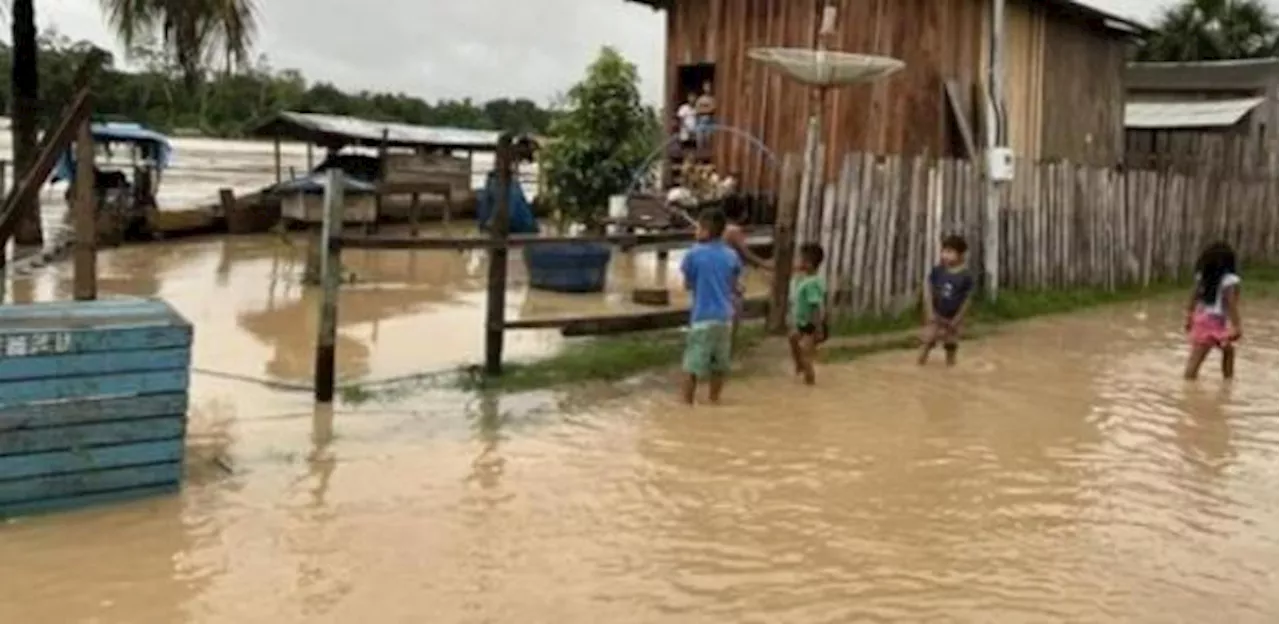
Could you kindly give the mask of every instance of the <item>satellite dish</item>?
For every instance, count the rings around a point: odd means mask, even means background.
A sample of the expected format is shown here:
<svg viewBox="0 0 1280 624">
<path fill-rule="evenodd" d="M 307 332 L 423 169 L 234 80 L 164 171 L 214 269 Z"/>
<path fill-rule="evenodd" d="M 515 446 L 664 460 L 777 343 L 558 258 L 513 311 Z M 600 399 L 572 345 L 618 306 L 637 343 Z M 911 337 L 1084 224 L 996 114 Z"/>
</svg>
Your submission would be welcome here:
<svg viewBox="0 0 1280 624">
<path fill-rule="evenodd" d="M 822 87 L 842 86 L 878 79 L 903 69 L 906 65 L 903 61 L 889 57 L 802 48 L 754 48 L 748 51 L 748 57 L 778 69 L 791 78 L 807 85 Z"/>
</svg>

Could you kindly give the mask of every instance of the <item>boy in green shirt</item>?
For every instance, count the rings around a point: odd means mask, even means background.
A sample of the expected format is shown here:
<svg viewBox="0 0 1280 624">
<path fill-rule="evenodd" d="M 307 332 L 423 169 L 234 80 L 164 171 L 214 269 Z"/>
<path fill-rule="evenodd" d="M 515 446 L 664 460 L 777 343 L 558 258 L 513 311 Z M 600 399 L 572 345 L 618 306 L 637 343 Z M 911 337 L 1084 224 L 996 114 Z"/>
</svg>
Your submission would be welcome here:
<svg viewBox="0 0 1280 624">
<path fill-rule="evenodd" d="M 795 272 L 790 285 L 790 347 L 796 374 L 802 375 L 805 383 L 812 386 L 815 382 L 814 363 L 817 345 L 826 340 L 827 330 L 824 304 L 826 293 L 824 281 L 817 273 L 825 254 L 821 246 L 815 243 L 807 243 L 801 246 Z"/>
</svg>

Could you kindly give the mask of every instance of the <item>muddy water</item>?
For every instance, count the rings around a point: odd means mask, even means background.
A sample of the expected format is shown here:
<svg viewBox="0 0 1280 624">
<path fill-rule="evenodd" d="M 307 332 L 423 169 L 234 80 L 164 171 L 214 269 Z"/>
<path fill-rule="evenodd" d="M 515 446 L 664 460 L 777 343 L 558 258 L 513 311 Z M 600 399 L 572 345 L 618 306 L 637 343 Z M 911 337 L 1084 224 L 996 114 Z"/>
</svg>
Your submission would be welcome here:
<svg viewBox="0 0 1280 624">
<path fill-rule="evenodd" d="M 670 388 L 643 388 L 601 399 L 593 390 L 481 399 L 436 392 L 359 411 L 313 414 L 304 402 L 225 380 L 203 380 L 209 394 L 193 404 L 191 479 L 180 496 L 111 508 L 21 520 L 0 528 L 0 622 L 196 623 L 377 621 L 382 622 L 1263 622 L 1277 618 L 1277 322 L 1273 299 L 1250 301 L 1238 379 L 1228 386 L 1210 375 L 1196 384 L 1182 383 L 1176 302 L 1161 302 L 1029 323 L 965 346 L 957 369 L 915 368 L 908 353 L 888 353 L 822 369 L 818 388 L 800 389 L 782 370 L 730 386 L 724 407 L 687 410 L 672 402 Z M 260 361 L 262 349 L 241 356 Z"/>
<path fill-rule="evenodd" d="M 99 259 L 100 289 L 104 296 L 162 297 L 197 325 L 194 366 L 203 372 L 294 384 L 309 383 L 312 373 L 319 291 L 301 284 L 309 240 L 304 236 L 265 235 L 142 244 L 102 251 Z M 343 267 L 356 280 L 342 289 L 339 301 L 337 352 L 338 375 L 347 382 L 370 382 L 476 363 L 482 359 L 487 267 L 484 253 L 444 251 L 407 252 L 354 250 L 343 253 Z M 653 252 L 617 253 L 611 263 L 607 291 L 599 295 L 567 295 L 529 289 L 520 254 L 513 254 L 509 268 L 508 320 L 613 314 L 661 309 L 631 303 L 633 288 L 664 286 L 674 292 L 673 307 L 687 304 L 674 264 L 680 256 L 674 252 L 669 263 L 661 266 Z M 12 278 L 8 300 L 20 303 L 70 298 L 72 272 L 67 262 L 26 278 Z M 552 353 L 564 343 L 556 330 L 508 332 L 505 353 L 512 361 Z M 754 295 L 765 291 L 764 277 L 752 274 L 749 284 Z M 454 233 L 461 235 L 466 228 L 456 225 Z"/>
</svg>

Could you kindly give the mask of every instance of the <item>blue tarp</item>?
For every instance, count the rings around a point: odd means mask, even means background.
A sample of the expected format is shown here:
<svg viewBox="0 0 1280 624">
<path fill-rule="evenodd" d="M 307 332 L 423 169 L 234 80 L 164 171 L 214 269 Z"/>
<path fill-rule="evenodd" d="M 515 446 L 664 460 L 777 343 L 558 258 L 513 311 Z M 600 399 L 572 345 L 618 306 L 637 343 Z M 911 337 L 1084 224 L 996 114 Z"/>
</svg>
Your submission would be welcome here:
<svg viewBox="0 0 1280 624">
<path fill-rule="evenodd" d="M 539 232 L 538 225 L 531 206 L 518 182 L 513 178 L 509 183 L 507 191 L 509 215 L 509 233 L 516 234 L 535 234 Z M 485 187 L 479 192 L 477 210 L 477 222 L 482 229 L 486 227 L 493 211 L 496 198 L 497 186 L 497 173 L 492 171 L 487 175 Z"/>
<path fill-rule="evenodd" d="M 136 123 L 116 122 L 91 124 L 91 132 L 95 142 L 108 144 L 125 143 L 143 145 L 149 152 L 158 170 L 163 170 L 170 165 L 173 151 L 167 136 Z M 51 181 L 69 180 L 74 177 L 75 165 L 72 150 L 68 149 L 60 157 L 51 177 Z"/>
</svg>

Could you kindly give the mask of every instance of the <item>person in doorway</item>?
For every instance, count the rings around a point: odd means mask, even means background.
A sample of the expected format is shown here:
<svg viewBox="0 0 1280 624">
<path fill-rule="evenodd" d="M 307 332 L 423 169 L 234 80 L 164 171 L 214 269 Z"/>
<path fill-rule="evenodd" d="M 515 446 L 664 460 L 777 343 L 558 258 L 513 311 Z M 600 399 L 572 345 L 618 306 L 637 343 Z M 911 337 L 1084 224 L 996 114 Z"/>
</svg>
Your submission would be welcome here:
<svg viewBox="0 0 1280 624">
<path fill-rule="evenodd" d="M 700 150 L 705 148 L 714 124 L 714 117 L 716 110 L 716 102 L 712 92 L 712 85 L 711 81 L 705 81 L 701 92 L 697 97 L 694 103 L 697 127 L 697 144 Z"/>
<path fill-rule="evenodd" d="M 965 263 L 967 244 L 964 238 L 958 235 L 949 235 L 942 240 L 939 264 L 932 268 L 923 287 L 923 306 L 925 321 L 921 339 L 922 344 L 918 359 L 918 364 L 925 365 L 932 349 L 941 341 L 945 352 L 947 366 L 953 366 L 956 361 L 959 335 L 976 282 Z"/>
<path fill-rule="evenodd" d="M 1236 256 L 1231 246 L 1224 242 L 1216 242 L 1204 249 L 1196 263 L 1196 282 L 1187 305 L 1185 326 L 1191 346 L 1183 376 L 1189 380 L 1197 378 L 1200 368 L 1210 351 L 1216 348 L 1222 352 L 1222 373 L 1225 380 L 1234 376 L 1235 344 L 1242 334 L 1239 306 L 1239 285 L 1241 280 L 1236 271 Z"/>
<path fill-rule="evenodd" d="M 679 106 L 676 113 L 678 128 L 678 138 L 681 146 L 686 152 L 694 148 L 696 144 L 695 135 L 697 131 L 697 114 L 695 105 L 697 96 L 693 91 L 686 95 L 686 101 Z"/>
<path fill-rule="evenodd" d="M 682 389 L 682 399 L 689 404 L 693 404 L 699 380 L 707 380 L 709 385 L 709 402 L 719 402 L 730 364 L 732 350 L 731 337 L 731 325 L 734 317 L 733 292 L 742 269 L 740 259 L 723 240 L 725 217 L 719 210 L 710 210 L 700 214 L 695 232 L 697 242 L 683 258 L 681 268 L 686 287 L 690 291 L 692 304 L 683 367 L 686 374 Z"/>
<path fill-rule="evenodd" d="M 791 282 L 789 297 L 791 330 L 789 336 L 790 349 L 796 374 L 801 375 L 808 386 L 816 382 L 815 365 L 817 346 L 826 340 L 827 334 L 825 308 L 826 286 L 818 272 L 825 255 L 822 247 L 815 243 L 805 243 L 800 249 L 794 275 Z"/>
</svg>

